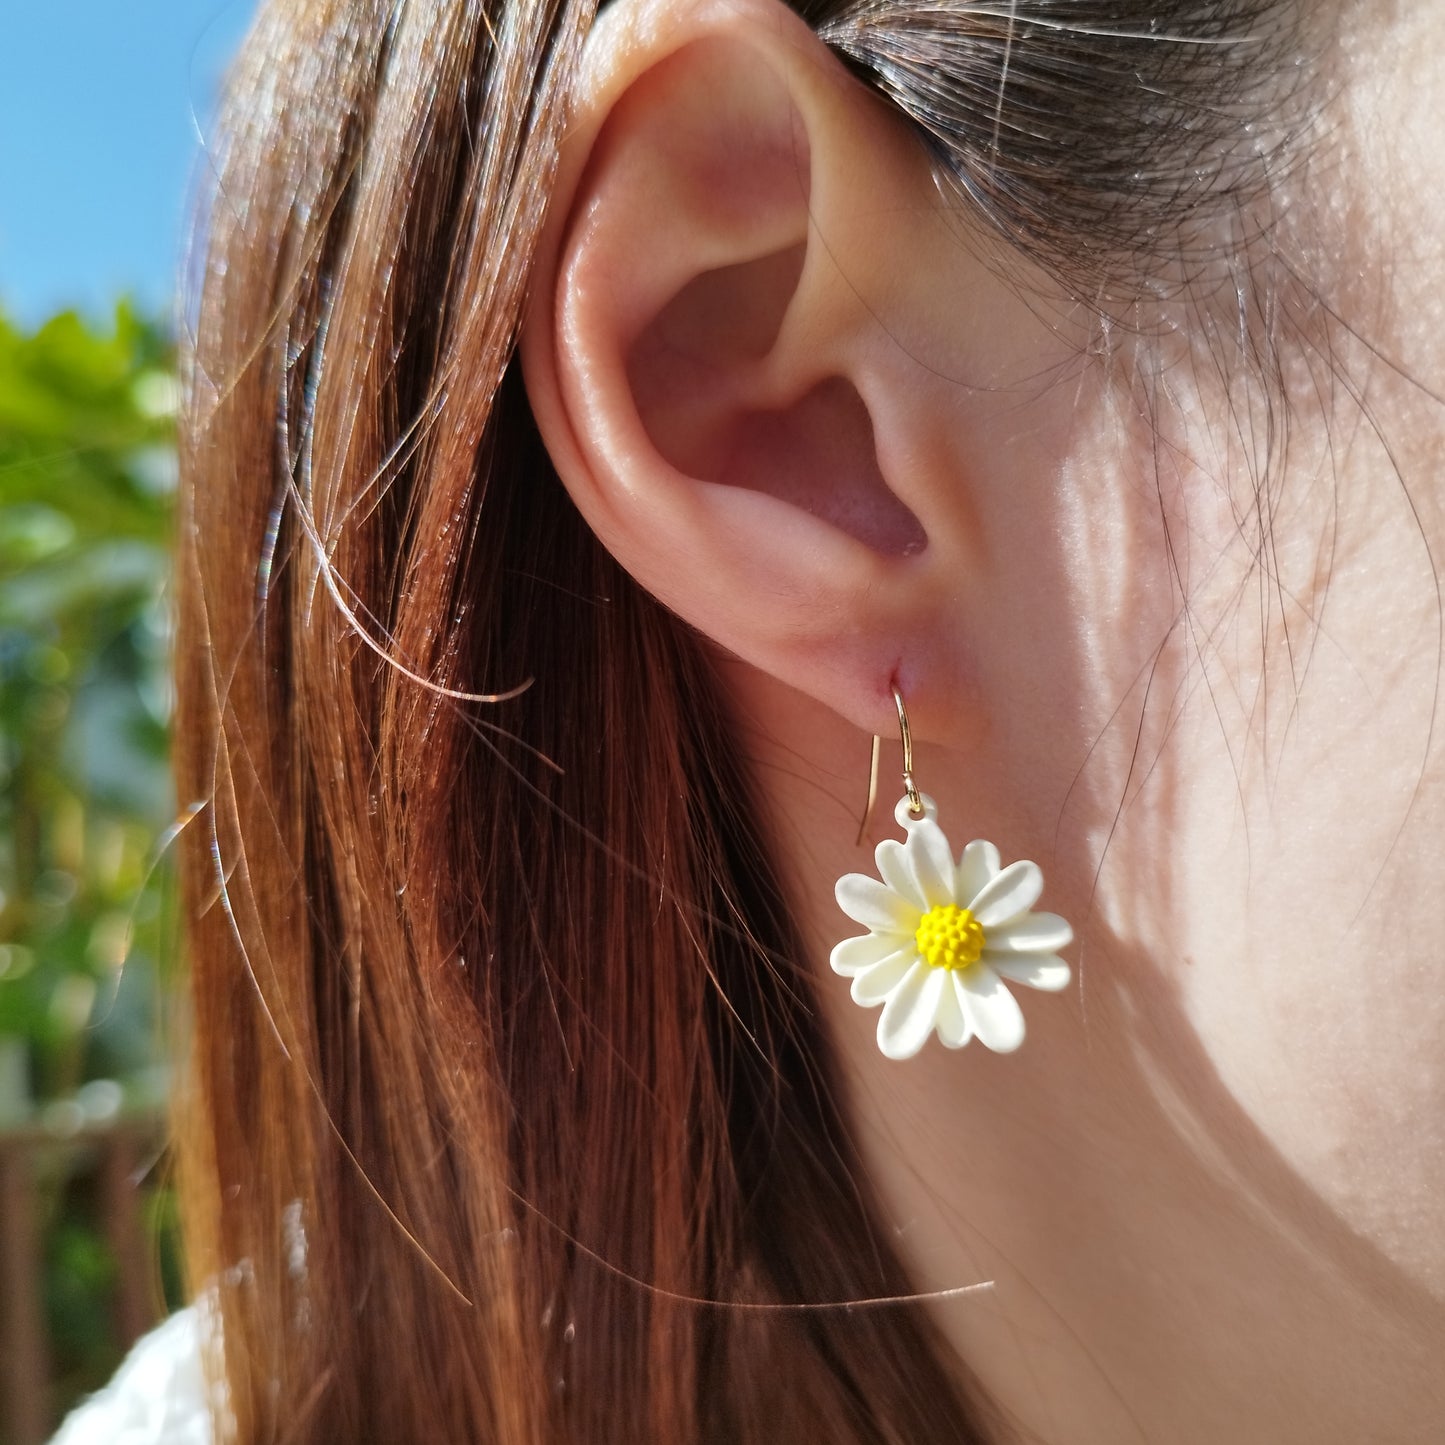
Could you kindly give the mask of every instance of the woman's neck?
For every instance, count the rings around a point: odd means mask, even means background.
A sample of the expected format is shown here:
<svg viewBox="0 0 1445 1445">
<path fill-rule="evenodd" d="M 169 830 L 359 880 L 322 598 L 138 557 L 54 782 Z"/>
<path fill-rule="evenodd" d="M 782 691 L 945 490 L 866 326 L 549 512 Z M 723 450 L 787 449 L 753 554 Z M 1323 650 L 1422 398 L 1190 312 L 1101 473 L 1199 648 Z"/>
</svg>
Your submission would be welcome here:
<svg viewBox="0 0 1445 1445">
<path fill-rule="evenodd" d="M 858 1009 L 826 963 L 831 946 L 855 928 L 835 909 L 833 879 L 871 866 L 871 843 L 894 832 L 886 783 L 863 850 L 853 846 L 867 764 L 867 741 L 802 699 L 738 667 L 725 673 L 770 813 L 768 829 L 809 948 L 822 1009 L 844 1060 L 848 1105 L 869 1177 L 901 1255 L 954 1348 L 1029 1440 L 1076 1445 L 1421 1441 L 1440 1417 L 1438 1349 L 1445 1327 L 1438 1234 L 1391 1233 L 1382 1207 L 1392 1192 L 1424 1208 L 1441 1154 L 1389 1181 L 1364 1175 L 1402 1158 L 1397 1143 L 1371 1160 L 1371 1117 L 1396 1107 L 1422 1111 L 1439 1082 L 1427 1046 L 1445 1035 L 1444 990 L 1417 1001 L 1413 1028 L 1395 1028 L 1401 1077 L 1384 1089 L 1360 1061 L 1352 1077 L 1335 1077 L 1350 1053 L 1381 1037 L 1340 1017 L 1336 960 L 1321 960 L 1318 989 L 1302 988 L 1289 934 L 1309 945 L 1319 898 L 1288 902 L 1298 877 L 1245 846 L 1238 791 L 1211 789 L 1205 731 L 1173 739 L 1181 767 L 1201 785 L 1166 809 L 1174 841 L 1162 860 L 1150 839 L 1164 813 L 1144 802 L 1113 829 L 1104 871 L 1095 851 L 1049 860 L 1058 803 L 1042 828 L 1027 796 L 1008 798 L 1002 781 L 1018 761 L 924 749 L 920 764 L 956 853 L 975 834 L 1045 863 L 1044 902 L 1075 920 L 1074 983 L 1066 994 L 1021 993 L 1029 1037 L 1016 1055 L 946 1051 L 935 1041 L 906 1063 L 882 1058 L 874 1039 L 877 1014 Z M 1215 859 L 1212 911 L 1187 856 Z M 1363 951 L 1347 973 L 1367 990 L 1371 960 Z M 1044 790 L 1055 784 L 1042 755 L 1034 759 Z"/>
</svg>

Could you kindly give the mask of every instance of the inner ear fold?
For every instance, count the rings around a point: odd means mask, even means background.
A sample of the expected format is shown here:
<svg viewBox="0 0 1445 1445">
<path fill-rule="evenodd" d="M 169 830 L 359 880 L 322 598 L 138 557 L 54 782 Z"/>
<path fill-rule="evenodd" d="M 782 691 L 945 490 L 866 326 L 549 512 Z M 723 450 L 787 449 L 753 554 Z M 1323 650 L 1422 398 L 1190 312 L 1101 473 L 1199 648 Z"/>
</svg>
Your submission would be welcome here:
<svg viewBox="0 0 1445 1445">
<path fill-rule="evenodd" d="M 802 242 L 757 259 L 710 271 L 689 282 L 642 332 L 627 356 L 627 376 L 640 421 L 659 454 L 677 471 L 698 480 L 763 492 L 802 510 L 884 554 L 900 556 L 922 551 L 927 539 L 915 515 L 893 494 L 880 470 L 871 416 L 855 385 L 842 375 L 827 376 L 786 401 L 777 401 L 779 367 L 770 366 L 788 308 L 798 293 L 808 248 Z"/>
<path fill-rule="evenodd" d="M 645 336 L 633 353 L 628 367 L 640 419 L 658 453 L 679 472 L 702 481 L 761 492 L 799 509 L 883 554 L 903 557 L 922 551 L 928 540 L 918 519 L 892 492 L 880 469 L 871 417 L 856 387 L 845 377 L 834 375 L 819 382 L 790 404 L 778 407 L 747 405 L 745 398 L 696 386 L 697 373 L 708 365 L 692 366 L 669 346 Z"/>
<path fill-rule="evenodd" d="M 704 369 L 701 374 L 711 381 L 724 368 L 762 360 L 775 346 L 787 307 L 797 291 L 807 253 L 805 240 L 758 258 L 708 271 L 694 278 L 662 310 L 633 348 L 630 368 L 636 378 L 641 364 L 660 354 L 668 354 L 687 365 Z"/>
</svg>

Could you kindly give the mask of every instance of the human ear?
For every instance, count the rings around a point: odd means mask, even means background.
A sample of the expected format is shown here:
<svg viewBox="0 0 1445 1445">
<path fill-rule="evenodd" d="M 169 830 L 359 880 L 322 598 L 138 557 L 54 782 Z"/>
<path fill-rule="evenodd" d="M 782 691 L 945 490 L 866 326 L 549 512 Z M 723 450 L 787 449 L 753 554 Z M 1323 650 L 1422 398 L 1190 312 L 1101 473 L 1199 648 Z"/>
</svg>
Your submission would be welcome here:
<svg viewBox="0 0 1445 1445">
<path fill-rule="evenodd" d="M 956 717 L 968 677 L 969 577 L 980 562 L 974 493 L 987 483 L 977 398 L 996 395 L 1013 359 L 1009 308 L 1022 309 L 990 268 L 969 256 L 917 138 L 843 67 L 792 10 L 771 0 L 695 4 L 684 0 L 620 0 L 592 36 L 522 344 L 528 390 L 542 433 L 565 485 L 603 543 L 644 587 L 721 647 L 874 732 L 889 726 L 896 683 L 923 733 L 932 718 Z"/>
</svg>

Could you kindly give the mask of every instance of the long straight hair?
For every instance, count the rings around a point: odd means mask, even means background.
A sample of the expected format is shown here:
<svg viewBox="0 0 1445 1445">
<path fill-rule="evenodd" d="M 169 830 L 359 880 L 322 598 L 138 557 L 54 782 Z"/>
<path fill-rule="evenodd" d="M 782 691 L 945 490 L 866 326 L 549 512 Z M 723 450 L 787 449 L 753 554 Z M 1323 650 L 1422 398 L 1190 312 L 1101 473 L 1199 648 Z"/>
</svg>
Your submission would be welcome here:
<svg viewBox="0 0 1445 1445">
<path fill-rule="evenodd" d="M 845 1302 L 906 1294 L 908 1284 L 875 1219 L 837 1109 L 830 1058 L 704 655 L 691 635 L 615 566 L 571 508 L 534 430 L 513 354 L 581 40 L 592 18 L 587 0 L 294 0 L 265 9 L 237 67 L 222 125 L 188 365 L 180 549 L 178 772 L 182 797 L 204 805 L 182 848 L 195 1002 L 190 1082 L 181 1119 L 184 1213 L 194 1283 L 212 1304 L 227 1432 L 239 1441 L 668 1442 L 983 1440 L 982 1426 L 916 1303 L 848 1309 Z"/>
</svg>

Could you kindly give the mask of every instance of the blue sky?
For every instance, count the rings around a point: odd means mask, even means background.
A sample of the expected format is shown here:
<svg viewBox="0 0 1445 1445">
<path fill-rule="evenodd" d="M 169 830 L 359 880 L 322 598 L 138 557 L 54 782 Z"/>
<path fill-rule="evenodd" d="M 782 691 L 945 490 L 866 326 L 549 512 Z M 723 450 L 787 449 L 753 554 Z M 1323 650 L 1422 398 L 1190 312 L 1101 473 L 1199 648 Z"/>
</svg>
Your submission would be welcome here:
<svg viewBox="0 0 1445 1445">
<path fill-rule="evenodd" d="M 27 326 L 66 306 L 103 316 L 122 292 L 155 309 L 170 305 L 190 184 L 219 77 L 254 11 L 253 0 L 26 0 L 7 7 L 0 52 L 0 308 Z"/>
</svg>

